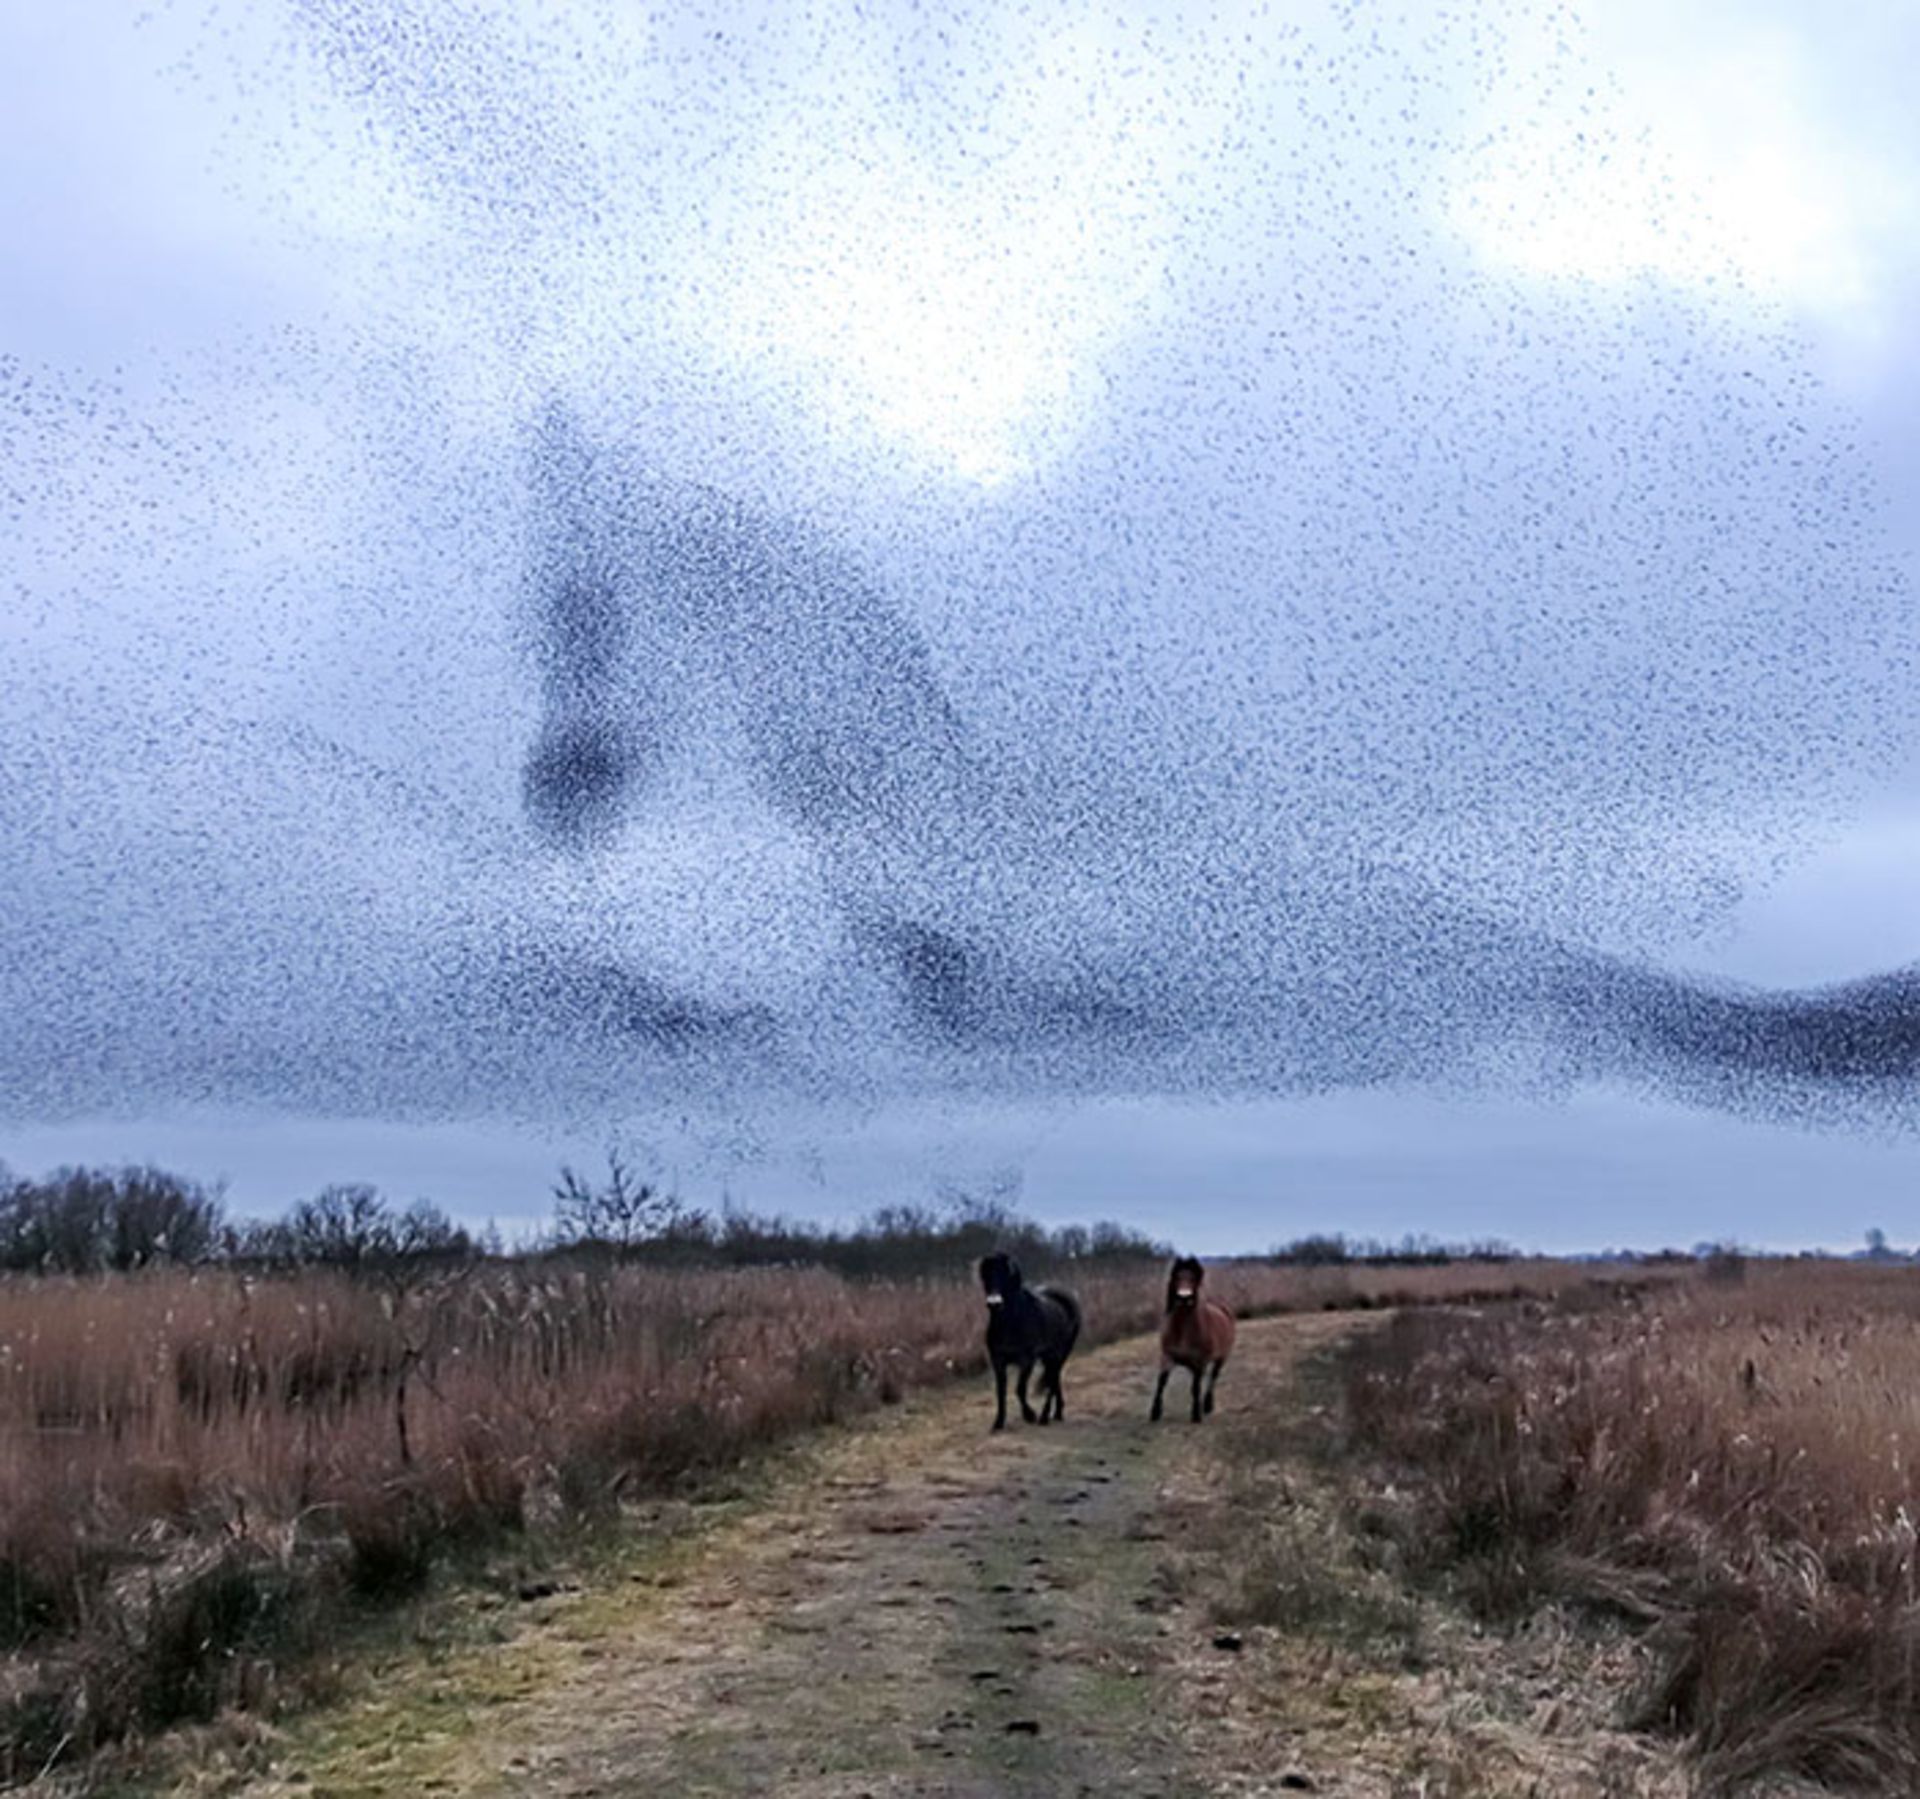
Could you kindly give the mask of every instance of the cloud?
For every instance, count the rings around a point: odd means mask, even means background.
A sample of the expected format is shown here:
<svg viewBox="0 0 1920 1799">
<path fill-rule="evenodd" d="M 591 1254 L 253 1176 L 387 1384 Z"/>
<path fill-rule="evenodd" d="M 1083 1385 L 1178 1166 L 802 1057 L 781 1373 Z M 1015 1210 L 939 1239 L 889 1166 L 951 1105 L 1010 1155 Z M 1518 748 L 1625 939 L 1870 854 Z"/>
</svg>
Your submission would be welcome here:
<svg viewBox="0 0 1920 1799">
<path fill-rule="evenodd" d="M 1707 927 L 1911 739 L 1912 624 L 1864 490 L 1864 457 L 1779 322 L 1745 295 L 1644 279 L 1605 292 L 1488 269 L 1430 202 L 1475 143 L 1498 32 L 1381 43 L 1347 12 L 1256 35 L 1228 14 L 1149 30 L 1118 15 L 1069 34 L 958 12 L 912 42 L 844 20 L 735 36 L 718 13 L 651 28 L 488 5 L 428 15 L 334 0 L 296 9 L 291 54 L 200 47 L 210 92 L 312 96 L 313 154 L 396 201 L 276 216 L 275 281 L 310 266 L 309 316 L 178 354 L 157 381 L 14 365 L 7 447 L 26 538 L 0 724 L 1 1108 L 13 1118 L 236 1099 L 400 1117 L 598 1115 L 692 1104 L 853 1107 L 940 1096 L 1288 1093 L 1426 1080 L 1532 1091 L 1606 1076 L 1759 1113 L 1900 1113 L 1915 1061 L 1915 983 L 1903 974 L 1832 994 L 1765 996 L 1673 974 Z M 234 150 L 253 183 L 277 136 L 245 102 Z"/>
<path fill-rule="evenodd" d="M 1913 224 L 1912 188 L 1888 145 L 1859 139 L 1829 114 L 1809 68 L 1815 60 L 1806 29 L 1775 20 L 1722 16 L 1711 29 L 1657 28 L 1644 17 L 1631 37 L 1616 29 L 1617 73 L 1596 93 L 1592 61 L 1570 55 L 1560 22 L 1544 14 L 1518 23 L 1515 66 L 1487 104 L 1486 135 L 1461 159 L 1446 185 L 1449 213 L 1490 262 L 1530 274 L 1619 285 L 1652 278 L 1684 287 L 1732 284 L 1770 302 L 1870 330 L 1880 327 L 1889 296 L 1885 246 Z"/>
</svg>

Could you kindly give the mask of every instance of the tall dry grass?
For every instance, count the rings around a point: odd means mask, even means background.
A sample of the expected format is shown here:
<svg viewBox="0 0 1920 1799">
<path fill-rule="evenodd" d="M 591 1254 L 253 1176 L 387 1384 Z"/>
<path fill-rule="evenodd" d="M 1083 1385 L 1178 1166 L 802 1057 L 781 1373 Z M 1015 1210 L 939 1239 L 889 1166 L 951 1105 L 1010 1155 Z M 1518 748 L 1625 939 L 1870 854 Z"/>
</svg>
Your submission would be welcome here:
<svg viewBox="0 0 1920 1799">
<path fill-rule="evenodd" d="M 1487 1611 L 1513 1614 L 1552 1600 L 1602 1607 L 1644 1629 L 1650 1673 L 1625 1710 L 1638 1726 L 1681 1733 L 1697 1753 L 1704 1788 L 1732 1793 L 1780 1776 L 1875 1792 L 1920 1790 L 1920 1571 L 1916 1567 L 1920 1441 L 1920 1271 L 1828 1263 L 1727 1262 L 1718 1281 L 1471 1317 L 1405 1314 L 1350 1354 L 1348 1397 L 1357 1440 L 1385 1459 L 1416 1498 L 1404 1532 L 1415 1559 L 1443 1567 Z"/>
<path fill-rule="evenodd" d="M 132 1732 L 276 1698 L 283 1675 L 353 1607 L 411 1591 L 450 1550 L 615 1514 L 623 1501 L 684 1485 L 806 1428 L 983 1366 L 981 1306 L 970 1278 L 855 1283 L 818 1269 L 696 1271 L 526 1261 L 357 1281 L 329 1271 L 268 1278 L 220 1269 L 74 1279 L 0 1278 L 0 1773 L 11 1777 Z M 1243 1262 L 1218 1268 L 1216 1285 L 1247 1312 L 1442 1299 L 1489 1290 L 1551 1292 L 1584 1275 L 1561 1265 L 1293 1268 Z M 1163 1297 L 1159 1264 L 1101 1264 L 1072 1271 L 1095 1342 L 1152 1328 Z"/>
</svg>

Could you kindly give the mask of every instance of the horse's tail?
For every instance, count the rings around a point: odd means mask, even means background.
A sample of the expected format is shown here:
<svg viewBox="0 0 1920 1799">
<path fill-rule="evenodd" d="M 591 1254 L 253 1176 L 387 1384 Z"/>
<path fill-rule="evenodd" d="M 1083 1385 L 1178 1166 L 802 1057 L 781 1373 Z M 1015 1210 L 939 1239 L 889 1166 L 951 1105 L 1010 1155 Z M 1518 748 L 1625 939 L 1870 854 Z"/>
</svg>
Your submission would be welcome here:
<svg viewBox="0 0 1920 1799">
<path fill-rule="evenodd" d="M 1063 1288 L 1047 1285 L 1037 1290 L 1062 1310 L 1068 1322 L 1067 1344 L 1070 1349 L 1081 1332 L 1083 1320 L 1081 1308 L 1075 1296 Z"/>
</svg>

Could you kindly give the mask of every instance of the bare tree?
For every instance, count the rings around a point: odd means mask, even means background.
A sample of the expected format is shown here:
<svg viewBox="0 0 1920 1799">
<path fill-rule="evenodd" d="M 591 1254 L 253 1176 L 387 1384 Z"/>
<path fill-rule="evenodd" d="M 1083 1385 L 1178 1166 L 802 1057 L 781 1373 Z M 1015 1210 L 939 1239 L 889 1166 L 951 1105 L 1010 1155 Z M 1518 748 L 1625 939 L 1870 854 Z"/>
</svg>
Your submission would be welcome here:
<svg viewBox="0 0 1920 1799">
<path fill-rule="evenodd" d="M 130 1270 L 159 1262 L 196 1262 L 209 1258 L 220 1245 L 224 1208 L 221 1194 L 150 1167 L 130 1167 L 115 1171 L 64 1168 L 37 1182 L 0 1178 L 0 1266 L 17 1269 L 81 1273 Z"/>
<path fill-rule="evenodd" d="M 355 1271 L 390 1254 L 393 1247 L 392 1214 L 380 1192 L 370 1185 L 347 1183 L 330 1185 L 313 1198 L 299 1202 L 287 1215 L 286 1228 L 294 1259 Z"/>
<path fill-rule="evenodd" d="M 636 1174 L 616 1146 L 607 1151 L 607 1177 L 597 1186 L 564 1164 L 554 1190 L 556 1230 L 563 1239 L 578 1244 L 601 1244 L 625 1251 L 666 1234 L 683 1221 L 686 1213 L 677 1198 Z"/>
</svg>

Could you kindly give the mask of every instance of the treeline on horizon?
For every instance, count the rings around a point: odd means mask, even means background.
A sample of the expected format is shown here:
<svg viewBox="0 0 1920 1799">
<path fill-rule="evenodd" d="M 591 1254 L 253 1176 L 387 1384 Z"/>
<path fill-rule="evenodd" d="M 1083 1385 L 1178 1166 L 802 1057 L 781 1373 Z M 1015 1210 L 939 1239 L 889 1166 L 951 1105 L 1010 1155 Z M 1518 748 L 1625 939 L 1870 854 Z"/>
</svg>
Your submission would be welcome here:
<svg viewBox="0 0 1920 1799">
<path fill-rule="evenodd" d="M 819 1266 L 854 1279 L 909 1278 L 963 1267 L 994 1249 L 1006 1249 L 1039 1275 L 1069 1263 L 1168 1260 L 1177 1246 L 1111 1220 L 1050 1227 L 1024 1216 L 1000 1197 L 957 1194 L 940 1203 L 884 1205 L 848 1228 L 727 1207 L 714 1211 L 688 1205 L 612 1151 L 598 1179 L 562 1166 L 547 1228 L 509 1246 L 493 1226 L 476 1232 L 427 1199 L 398 1206 L 370 1184 L 337 1183 L 295 1203 L 280 1218 L 234 1218 L 221 1189 L 150 1165 L 60 1168 L 38 1180 L 13 1177 L 0 1162 L 0 1273 L 84 1275 L 219 1264 L 274 1271 L 316 1266 L 370 1274 L 481 1261 L 590 1256 L 661 1266 Z M 1255 1259 L 1302 1268 L 1504 1262 L 1525 1259 L 1526 1253 L 1499 1239 L 1450 1244 L 1420 1233 L 1393 1243 L 1318 1231 L 1275 1246 Z M 1608 1251 L 1596 1259 L 1623 1262 L 1707 1261 L 1732 1252 L 1729 1245 L 1700 1244 L 1692 1250 Z"/>
<path fill-rule="evenodd" d="M 1039 1272 L 1067 1263 L 1161 1260 L 1174 1254 L 1172 1246 L 1114 1221 L 1046 1227 L 995 1198 L 959 1195 L 940 1205 L 885 1205 L 850 1227 L 835 1227 L 732 1207 L 711 1211 L 691 1206 L 637 1172 L 615 1151 L 598 1179 L 562 1167 L 547 1228 L 510 1247 L 493 1227 L 474 1232 L 429 1200 L 398 1206 L 369 1184 L 335 1183 L 270 1219 L 232 1217 L 220 1189 L 150 1166 L 60 1168 L 38 1180 L 14 1178 L 0 1164 L 0 1272 L 77 1275 L 132 1272 L 147 1268 L 228 1265 L 273 1271 L 315 1267 L 374 1275 L 482 1261 L 584 1257 L 669 1267 L 819 1266 L 854 1279 L 884 1279 L 951 1271 L 995 1249 L 1007 1249 Z"/>
</svg>

